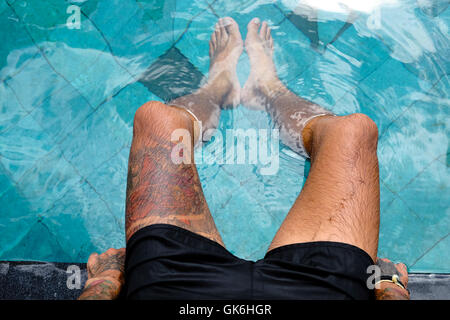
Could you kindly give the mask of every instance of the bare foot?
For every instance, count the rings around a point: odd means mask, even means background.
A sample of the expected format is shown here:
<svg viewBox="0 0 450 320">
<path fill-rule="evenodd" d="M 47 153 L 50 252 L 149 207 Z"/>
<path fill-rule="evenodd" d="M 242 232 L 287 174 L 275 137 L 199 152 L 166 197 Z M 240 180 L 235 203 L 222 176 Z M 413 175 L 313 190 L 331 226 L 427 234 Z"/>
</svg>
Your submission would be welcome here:
<svg viewBox="0 0 450 320">
<path fill-rule="evenodd" d="M 242 90 L 241 95 L 241 103 L 250 108 L 255 109 L 264 109 L 267 103 L 267 99 L 274 95 L 276 91 L 284 88 L 277 75 L 275 66 L 273 60 L 273 39 L 271 35 L 271 31 L 266 21 L 261 24 L 259 18 L 254 18 L 249 22 L 247 37 L 245 41 L 245 47 L 249 57 L 251 69 L 249 77 Z"/>
<path fill-rule="evenodd" d="M 212 90 L 213 93 L 224 97 L 220 107 L 225 108 L 232 106 L 235 107 L 240 103 L 240 85 L 236 71 L 238 60 L 243 50 L 243 41 L 237 24 L 235 20 L 229 17 L 219 19 L 216 28 L 211 36 L 210 45 L 210 65 L 209 78 L 206 87 Z"/>
</svg>

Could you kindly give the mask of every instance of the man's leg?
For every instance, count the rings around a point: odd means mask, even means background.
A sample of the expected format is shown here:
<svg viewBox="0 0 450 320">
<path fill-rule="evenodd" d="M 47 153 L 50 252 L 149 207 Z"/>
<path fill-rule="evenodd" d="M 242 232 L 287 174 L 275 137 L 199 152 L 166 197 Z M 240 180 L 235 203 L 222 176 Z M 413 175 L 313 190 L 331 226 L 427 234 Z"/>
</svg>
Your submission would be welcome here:
<svg viewBox="0 0 450 320">
<path fill-rule="evenodd" d="M 377 126 L 366 116 L 357 114 L 341 117 L 329 115 L 319 116 L 307 122 L 312 116 L 329 113 L 324 109 L 293 94 L 278 79 L 272 59 L 272 38 L 267 24 L 263 23 L 259 31 L 259 22 L 251 21 L 248 27 L 248 34 L 245 45 L 248 51 L 252 69 L 249 81 L 244 87 L 242 97 L 251 105 L 262 101 L 280 130 L 280 135 L 286 145 L 299 152 L 306 151 L 311 157 L 311 168 L 309 176 L 303 189 L 274 238 L 269 250 L 289 244 L 316 241 L 330 241 L 341 242 L 357 246 L 367 252 L 375 262 L 378 245 L 379 219 L 379 175 L 377 153 Z"/>
<path fill-rule="evenodd" d="M 204 236 L 223 245 L 221 238 L 206 203 L 192 153 L 190 164 L 177 164 L 172 161 L 171 155 L 178 141 L 171 141 L 172 133 L 178 129 L 187 130 L 192 138 L 186 149 L 193 149 L 194 141 L 194 118 L 182 108 L 188 109 L 210 128 L 217 125 L 221 107 L 229 102 L 240 88 L 236 87 L 235 71 L 238 58 L 237 53 L 242 50 L 242 41 L 236 22 L 229 18 L 219 20 L 210 42 L 210 52 L 211 62 L 209 79 L 205 86 L 189 96 L 179 98 L 167 105 L 159 102 L 149 102 L 140 107 L 135 114 L 132 143 L 129 160 L 126 206 L 126 235 L 127 241 L 138 230 L 148 225 L 160 223 L 176 225 Z"/>
</svg>

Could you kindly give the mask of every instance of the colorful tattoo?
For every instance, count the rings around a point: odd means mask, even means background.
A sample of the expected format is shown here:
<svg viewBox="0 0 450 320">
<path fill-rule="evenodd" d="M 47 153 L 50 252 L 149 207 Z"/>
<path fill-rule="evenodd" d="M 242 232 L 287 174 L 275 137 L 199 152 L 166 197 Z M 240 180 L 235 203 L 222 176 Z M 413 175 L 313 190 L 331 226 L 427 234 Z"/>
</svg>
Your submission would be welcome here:
<svg viewBox="0 0 450 320">
<path fill-rule="evenodd" d="M 171 157 L 172 148 L 177 144 L 155 135 L 150 137 L 145 137 L 145 144 L 140 141 L 133 143 L 130 154 L 128 174 L 126 204 L 126 228 L 127 240 L 138 230 L 151 224 L 164 223 L 178 226 L 200 234 L 222 244 L 222 241 L 218 233 L 204 197 L 200 181 L 194 164 L 176 164 L 172 162 Z"/>
<path fill-rule="evenodd" d="M 111 300 L 117 298 L 120 292 L 121 286 L 116 282 L 111 280 L 105 279 L 101 279 L 92 282 L 87 286 L 86 286 L 83 292 L 77 300 Z"/>
</svg>

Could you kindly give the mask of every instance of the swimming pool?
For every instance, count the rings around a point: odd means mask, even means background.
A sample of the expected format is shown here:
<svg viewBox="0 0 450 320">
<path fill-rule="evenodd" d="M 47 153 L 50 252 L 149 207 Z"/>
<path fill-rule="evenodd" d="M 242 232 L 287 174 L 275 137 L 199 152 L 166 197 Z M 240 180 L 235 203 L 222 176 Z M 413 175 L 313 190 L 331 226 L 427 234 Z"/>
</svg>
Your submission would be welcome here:
<svg viewBox="0 0 450 320">
<path fill-rule="evenodd" d="M 403 262 L 414 272 L 450 272 L 449 120 L 450 14 L 447 1 L 434 0 L 340 1 L 350 6 L 335 5 L 335 1 L 302 1 L 319 5 L 317 9 L 298 5 L 298 1 L 160 0 L 50 0 L 44 1 L 0 0 L 0 171 L 0 260 L 86 261 L 91 252 L 124 246 L 124 215 L 127 163 L 132 131 L 132 119 L 137 107 L 149 100 L 165 100 L 191 91 L 209 71 L 208 41 L 218 17 L 231 16 L 237 21 L 245 38 L 247 23 L 255 16 L 270 23 L 275 44 L 275 60 L 280 78 L 294 92 L 341 115 L 357 112 L 368 114 L 379 126 L 379 152 L 381 183 L 381 222 L 379 255 Z M 198 166 L 206 198 L 226 246 L 233 253 L 248 260 L 261 258 L 303 185 L 310 164 L 281 144 L 279 169 L 276 175 L 261 175 L 258 165 L 203 164 Z M 222 112 L 219 130 L 231 128 L 270 129 L 268 114 L 240 107 Z M 242 85 L 249 73 L 249 59 L 244 52 L 239 62 L 238 75 Z M 81 9 L 79 30 L 71 17 L 77 10 L 71 4 Z M 202 152 L 204 156 L 211 152 L 206 145 Z"/>
</svg>

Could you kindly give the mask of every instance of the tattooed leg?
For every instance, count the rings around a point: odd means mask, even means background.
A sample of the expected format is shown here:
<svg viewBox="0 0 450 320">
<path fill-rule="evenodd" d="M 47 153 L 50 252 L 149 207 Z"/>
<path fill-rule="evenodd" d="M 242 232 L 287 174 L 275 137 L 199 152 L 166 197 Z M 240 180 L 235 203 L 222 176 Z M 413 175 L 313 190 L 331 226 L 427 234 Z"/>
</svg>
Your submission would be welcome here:
<svg viewBox="0 0 450 320">
<path fill-rule="evenodd" d="M 188 131 L 192 138 L 188 143 L 193 148 L 193 122 L 189 115 L 186 111 L 165 105 L 159 102 L 149 102 L 138 109 L 135 116 L 134 125 L 133 140 L 130 152 L 127 187 L 126 208 L 126 234 L 127 240 L 139 229 L 152 224 L 162 223 L 175 225 L 202 235 L 223 245 L 221 238 L 217 230 L 205 200 L 196 167 L 193 161 L 193 152 L 191 156 L 191 164 L 177 164 L 172 161 L 171 156 L 173 148 L 177 145 L 177 141 L 171 141 L 172 132 L 177 129 L 183 129 Z"/>
</svg>

